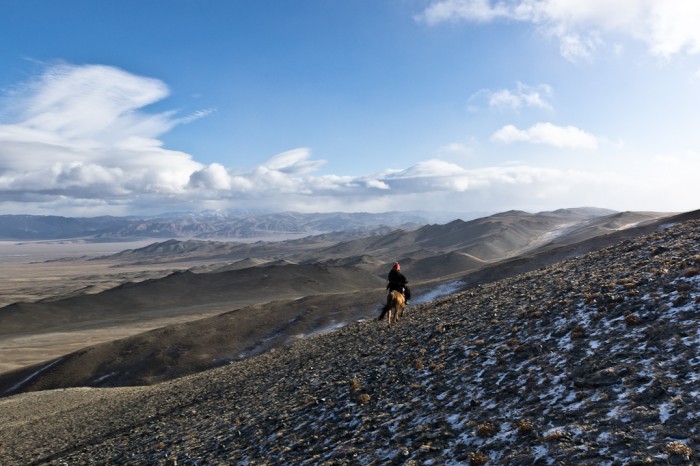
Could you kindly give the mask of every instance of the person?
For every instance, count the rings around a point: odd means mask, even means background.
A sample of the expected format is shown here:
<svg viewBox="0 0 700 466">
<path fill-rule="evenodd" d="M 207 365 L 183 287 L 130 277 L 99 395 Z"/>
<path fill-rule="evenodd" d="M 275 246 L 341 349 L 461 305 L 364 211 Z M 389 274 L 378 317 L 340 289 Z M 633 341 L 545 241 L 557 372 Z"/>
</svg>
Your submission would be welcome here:
<svg viewBox="0 0 700 466">
<path fill-rule="evenodd" d="M 404 295 L 407 306 L 411 296 L 409 287 L 408 286 L 408 281 L 400 270 L 400 263 L 395 262 L 387 277 L 388 281 L 387 288 L 388 292 L 394 291 L 398 291 Z M 390 307 L 388 299 L 382 310 L 379 320 L 382 319 Z"/>
</svg>

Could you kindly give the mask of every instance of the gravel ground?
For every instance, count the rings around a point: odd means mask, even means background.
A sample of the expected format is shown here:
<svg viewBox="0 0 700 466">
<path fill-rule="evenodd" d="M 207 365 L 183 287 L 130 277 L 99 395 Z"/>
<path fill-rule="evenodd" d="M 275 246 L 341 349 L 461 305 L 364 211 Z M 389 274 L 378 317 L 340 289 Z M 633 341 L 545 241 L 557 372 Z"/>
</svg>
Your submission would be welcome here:
<svg viewBox="0 0 700 466">
<path fill-rule="evenodd" d="M 391 328 L 385 322 L 365 321 L 214 370 L 150 387 L 110 389 L 69 389 L 20 395 L 0 400 L 0 464 L 187 464 L 191 465 L 344 464 L 588 464 L 593 465 L 698 464 L 700 441 L 700 221 L 688 221 L 602 250 L 409 309 L 407 317 Z"/>
</svg>

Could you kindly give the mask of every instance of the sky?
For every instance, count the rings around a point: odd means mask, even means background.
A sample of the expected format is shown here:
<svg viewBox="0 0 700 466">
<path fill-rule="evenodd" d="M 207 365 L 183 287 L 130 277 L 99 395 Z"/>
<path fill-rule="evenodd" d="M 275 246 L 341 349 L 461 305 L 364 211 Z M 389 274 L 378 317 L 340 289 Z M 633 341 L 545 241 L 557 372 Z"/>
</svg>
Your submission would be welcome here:
<svg viewBox="0 0 700 466">
<path fill-rule="evenodd" d="M 173 211 L 242 210 L 317 212 L 372 212 L 422 210 L 461 212 L 541 211 L 588 206 L 614 209 L 676 212 L 700 209 L 700 2 L 694 0 L 259 0 L 0 0 L 0 214 L 64 215 L 68 216 L 149 215 Z"/>
</svg>

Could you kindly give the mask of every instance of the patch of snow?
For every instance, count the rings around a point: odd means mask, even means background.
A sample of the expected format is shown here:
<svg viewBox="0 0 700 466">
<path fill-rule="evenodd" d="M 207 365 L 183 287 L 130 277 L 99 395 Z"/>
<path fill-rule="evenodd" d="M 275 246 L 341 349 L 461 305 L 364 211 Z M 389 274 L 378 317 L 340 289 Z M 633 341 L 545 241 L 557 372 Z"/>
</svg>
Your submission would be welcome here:
<svg viewBox="0 0 700 466">
<path fill-rule="evenodd" d="M 659 418 L 661 423 L 665 423 L 670 417 L 672 412 L 672 407 L 670 403 L 662 403 L 659 407 Z"/>
<path fill-rule="evenodd" d="M 533 453 L 535 457 L 535 461 L 539 460 L 546 459 L 547 464 L 553 464 L 553 460 L 549 456 L 549 451 L 546 445 L 538 445 L 533 448 Z"/>
<path fill-rule="evenodd" d="M 411 302 L 415 304 L 420 304 L 429 302 L 444 296 L 448 296 L 455 293 L 460 289 L 464 282 L 460 280 L 449 282 L 440 285 L 433 289 L 428 291 L 413 299 Z"/>
<path fill-rule="evenodd" d="M 615 418 L 619 416 L 620 412 L 620 407 L 618 406 L 616 406 L 607 413 L 607 417 L 611 418 Z"/>
<path fill-rule="evenodd" d="M 345 322 L 337 322 L 339 323 L 334 323 L 328 326 L 314 331 L 307 334 L 302 334 L 296 336 L 299 338 L 308 338 L 332 332 L 338 329 L 345 327 L 349 323 Z"/>
<path fill-rule="evenodd" d="M 5 393 L 10 393 L 18 389 L 25 384 L 43 372 L 47 370 L 62 361 L 65 358 L 60 358 L 42 367 L 27 377 L 5 391 Z"/>
<path fill-rule="evenodd" d="M 116 373 L 118 372 L 114 372 L 107 374 L 100 377 L 96 379 L 91 382 L 93 384 L 97 384 L 108 378 L 112 377 L 118 374 Z"/>
</svg>

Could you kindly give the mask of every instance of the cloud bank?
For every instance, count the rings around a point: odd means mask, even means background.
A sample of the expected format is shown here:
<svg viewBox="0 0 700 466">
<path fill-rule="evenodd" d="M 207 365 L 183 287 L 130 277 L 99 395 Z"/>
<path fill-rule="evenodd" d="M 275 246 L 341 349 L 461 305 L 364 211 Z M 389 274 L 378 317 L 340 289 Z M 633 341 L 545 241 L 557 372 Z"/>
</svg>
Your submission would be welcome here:
<svg viewBox="0 0 700 466">
<path fill-rule="evenodd" d="M 653 55 L 666 58 L 681 53 L 695 54 L 700 53 L 700 2 L 693 0 L 674 0 L 670 1 L 648 0 L 619 0 L 615 1 L 597 0 L 584 1 L 566 0 L 438 0 L 431 3 L 416 19 L 432 25 L 448 22 L 462 22 L 485 23 L 501 20 L 531 23 L 546 35 L 554 37 L 559 40 L 561 55 L 573 61 L 588 59 L 605 43 L 605 35 L 620 34 L 645 42 Z"/>
<path fill-rule="evenodd" d="M 60 65 L 48 68 L 40 77 L 16 88 L 4 98 L 7 102 L 0 114 L 0 207 L 4 213 L 61 214 L 65 215 L 144 214 L 175 210 L 199 210 L 207 208 L 257 208 L 305 211 L 374 211 L 425 209 L 460 211 L 495 211 L 507 207 L 533 211 L 576 205 L 597 205 L 614 208 L 607 193 L 624 187 L 622 200 L 650 191 L 648 181 L 657 171 L 639 175 L 639 183 L 624 181 L 613 168 L 609 175 L 549 167 L 536 167 L 521 163 L 468 169 L 436 157 L 405 168 L 358 176 L 319 173 L 326 161 L 313 158 L 309 148 L 298 148 L 274 155 L 254 168 L 243 170 L 218 163 L 202 164 L 190 154 L 164 148 L 160 136 L 180 125 L 212 113 L 206 109 L 182 117 L 173 112 L 148 113 L 144 108 L 167 97 L 170 91 L 162 81 L 135 75 L 113 67 L 96 65 Z M 523 130 L 509 124 L 492 134 L 492 140 L 502 143 L 528 142 L 568 149 L 596 149 L 598 139 L 580 129 L 541 123 Z M 499 97 L 511 107 L 522 105 L 541 106 L 533 88 L 521 87 L 515 92 Z M 669 178 L 669 182 L 659 181 L 654 192 L 670 193 L 683 187 L 683 180 Z M 470 152 L 465 145 L 455 144 L 444 147 L 439 153 Z M 655 204 L 647 201 L 638 208 L 653 209 Z M 690 166 L 679 173 L 697 173 Z M 688 157 L 697 166 L 697 154 Z M 694 200 L 700 193 L 688 193 Z M 668 160 L 658 163 L 668 167 Z"/>
</svg>

